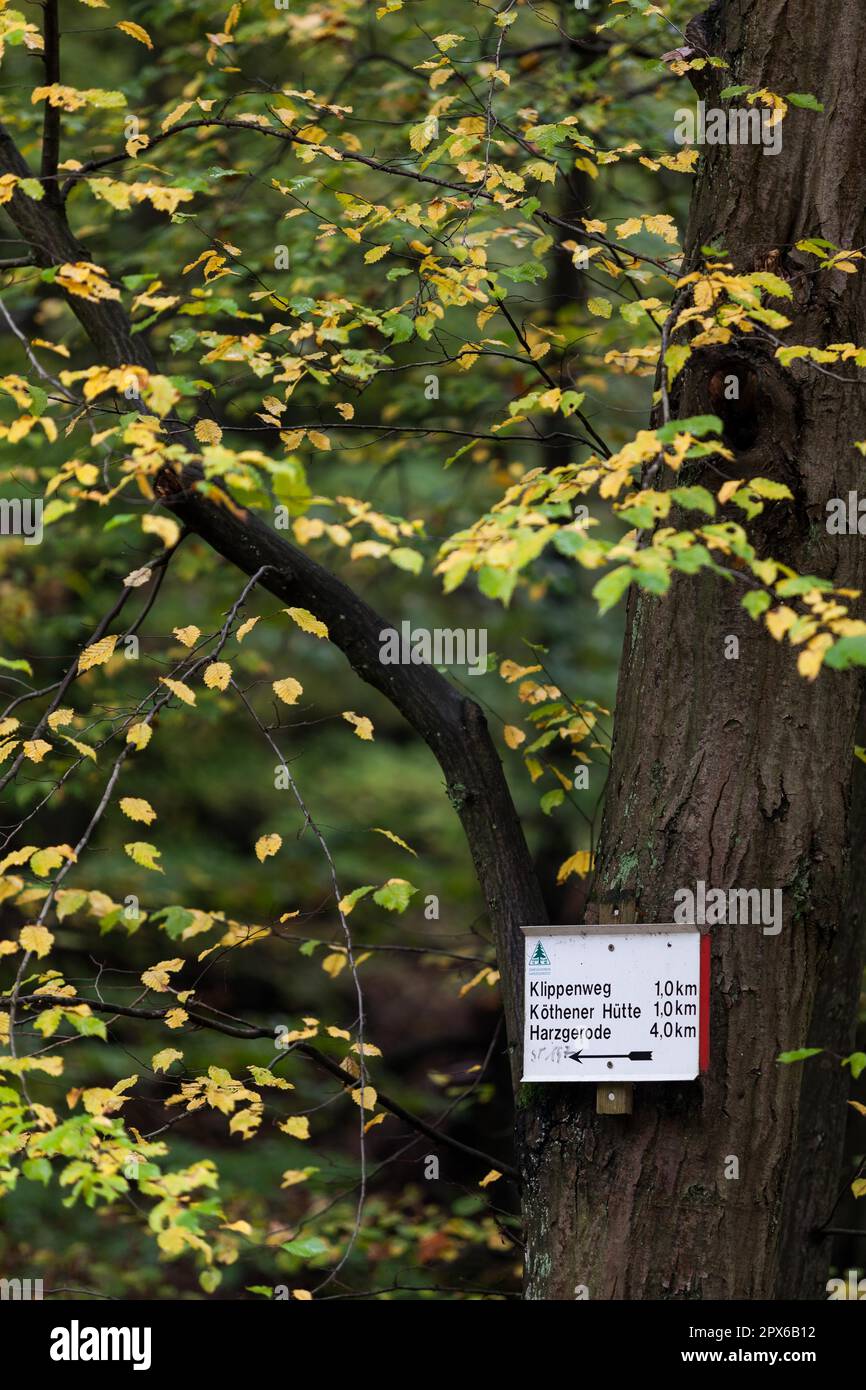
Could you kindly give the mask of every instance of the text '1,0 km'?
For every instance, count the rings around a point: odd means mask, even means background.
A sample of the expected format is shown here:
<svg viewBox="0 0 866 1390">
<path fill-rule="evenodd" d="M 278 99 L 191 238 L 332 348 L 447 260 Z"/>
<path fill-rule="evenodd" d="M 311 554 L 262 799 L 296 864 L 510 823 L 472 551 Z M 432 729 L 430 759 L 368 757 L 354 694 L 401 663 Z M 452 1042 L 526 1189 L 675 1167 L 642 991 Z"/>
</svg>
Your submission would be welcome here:
<svg viewBox="0 0 866 1390">
<path fill-rule="evenodd" d="M 529 1082 L 658 1081 L 693 1080 L 709 1065 L 709 936 L 692 927 L 635 925 L 563 928 L 523 927 L 526 945 L 523 1080 Z"/>
</svg>

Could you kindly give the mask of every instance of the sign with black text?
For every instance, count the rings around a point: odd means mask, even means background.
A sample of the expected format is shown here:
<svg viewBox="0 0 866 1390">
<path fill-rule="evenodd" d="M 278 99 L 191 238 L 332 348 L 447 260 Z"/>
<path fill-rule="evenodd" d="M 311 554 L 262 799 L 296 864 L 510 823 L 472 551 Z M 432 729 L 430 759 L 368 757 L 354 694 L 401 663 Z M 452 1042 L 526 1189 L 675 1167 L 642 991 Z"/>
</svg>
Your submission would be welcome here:
<svg viewBox="0 0 866 1390">
<path fill-rule="evenodd" d="M 530 1082 L 672 1081 L 695 1079 L 708 1065 L 709 1025 L 709 936 L 688 925 L 524 928 L 526 954 L 523 1080 Z"/>
</svg>

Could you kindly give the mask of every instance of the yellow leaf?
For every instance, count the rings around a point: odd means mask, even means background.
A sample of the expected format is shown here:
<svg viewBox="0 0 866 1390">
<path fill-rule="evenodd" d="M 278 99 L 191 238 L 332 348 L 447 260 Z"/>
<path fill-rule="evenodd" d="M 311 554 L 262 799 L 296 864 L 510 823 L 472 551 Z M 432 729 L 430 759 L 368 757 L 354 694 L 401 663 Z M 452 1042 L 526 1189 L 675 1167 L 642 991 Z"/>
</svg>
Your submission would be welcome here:
<svg viewBox="0 0 866 1390">
<path fill-rule="evenodd" d="M 115 24 L 115 27 L 129 35 L 152 50 L 153 44 L 147 32 L 143 27 L 136 23 L 131 21 L 120 21 Z"/>
<path fill-rule="evenodd" d="M 493 977 L 498 978 L 498 974 L 492 970 L 487 966 L 483 966 L 473 978 L 462 986 L 459 991 L 459 997 L 463 997 L 480 983 L 485 980 L 491 981 L 489 977 Z"/>
<path fill-rule="evenodd" d="M 304 692 L 301 683 L 291 677 L 272 683 L 272 688 L 279 699 L 288 705 L 292 705 L 296 703 L 299 697 Z"/>
<path fill-rule="evenodd" d="M 205 685 L 210 688 L 216 688 L 223 692 L 231 680 L 232 668 L 227 662 L 215 662 L 208 665 L 203 676 Z"/>
<path fill-rule="evenodd" d="M 375 1107 L 378 1099 L 376 1089 L 368 1084 L 362 1088 L 356 1088 L 351 1091 L 351 1097 L 360 1108 L 372 1111 Z"/>
<path fill-rule="evenodd" d="M 334 952 L 327 955 L 322 961 L 322 969 L 332 978 L 336 978 L 344 968 L 348 962 L 348 956 L 343 952 Z"/>
<path fill-rule="evenodd" d="M 312 1293 L 306 1289 L 294 1288 L 292 1291 L 292 1298 L 298 1301 L 312 1301 L 313 1297 Z"/>
<path fill-rule="evenodd" d="M 255 847 L 256 856 L 260 862 L 276 854 L 282 845 L 282 839 L 279 834 L 273 833 L 260 837 L 257 841 Z"/>
<path fill-rule="evenodd" d="M 144 515 L 141 520 L 142 531 L 146 534 L 156 535 L 163 543 L 167 549 L 172 548 L 177 542 L 181 533 L 181 529 L 178 523 L 172 518 L 160 515 Z"/>
<path fill-rule="evenodd" d="M 351 1040 L 351 1033 L 332 1025 L 330 1025 L 325 1029 L 329 1036 L 346 1040 Z"/>
<path fill-rule="evenodd" d="M 283 1180 L 281 1184 L 281 1188 L 287 1188 L 298 1184 L 305 1181 L 314 1173 L 318 1171 L 314 1166 L 299 1170 L 286 1170 L 282 1175 Z"/>
<path fill-rule="evenodd" d="M 498 1180 L 502 1177 L 502 1173 L 495 1169 L 491 1169 L 479 1183 L 478 1185 L 485 1188 Z"/>
<path fill-rule="evenodd" d="M 364 1133 L 366 1134 L 371 1128 L 384 1122 L 386 1116 L 384 1111 L 377 1114 L 364 1124 Z"/>
<path fill-rule="evenodd" d="M 105 664 L 113 654 L 118 639 L 117 635 L 105 637 L 85 648 L 79 656 L 79 672 L 84 672 L 95 666 Z"/>
<path fill-rule="evenodd" d="M 329 437 L 321 432 L 313 430 L 307 430 L 307 436 L 311 444 L 316 448 L 322 450 L 330 450 L 331 446 Z"/>
<path fill-rule="evenodd" d="M 218 424 L 214 420 L 204 419 L 197 422 L 194 429 L 195 438 L 198 442 L 209 445 L 216 445 L 220 443 L 222 438 L 222 432 Z"/>
<path fill-rule="evenodd" d="M 59 867 L 63 862 L 64 858 L 75 859 L 74 854 L 68 845 L 49 847 L 38 851 L 31 857 L 29 867 L 33 873 L 40 877 L 45 877 L 51 870 Z"/>
<path fill-rule="evenodd" d="M 329 634 L 327 626 L 306 609 L 297 607 L 283 609 L 303 631 L 310 633 L 320 638 L 327 638 Z"/>
<path fill-rule="evenodd" d="M 796 620 L 797 616 L 794 610 L 787 606 L 783 605 L 765 614 L 766 626 L 775 640 L 779 641 Z"/>
<path fill-rule="evenodd" d="M 5 874 L 6 869 L 11 866 L 20 866 L 27 862 L 38 849 L 36 845 L 29 845 L 21 848 L 6 855 L 0 862 L 0 874 Z"/>
<path fill-rule="evenodd" d="M 382 244 L 374 247 L 367 251 L 364 256 L 364 263 L 371 264 L 377 262 L 385 255 L 389 249 L 388 244 Z"/>
<path fill-rule="evenodd" d="M 310 1138 L 309 1119 L 305 1116 L 290 1116 L 282 1123 L 278 1127 L 281 1131 L 290 1135 L 300 1140 L 306 1140 Z"/>
<path fill-rule="evenodd" d="M 158 872 L 164 871 L 155 861 L 160 857 L 160 852 L 152 845 L 146 842 L 131 842 L 124 845 L 126 852 L 136 864 Z"/>
<path fill-rule="evenodd" d="M 166 1072 L 174 1062 L 183 1058 L 183 1052 L 173 1048 L 167 1048 L 155 1053 L 151 1060 L 151 1066 L 154 1071 L 161 1071 Z"/>
<path fill-rule="evenodd" d="M 813 637 L 804 650 L 799 654 L 797 663 L 799 674 L 809 680 L 814 681 L 819 674 L 827 651 L 833 644 L 833 638 L 828 632 Z"/>
<path fill-rule="evenodd" d="M 401 847 L 416 858 L 417 854 L 407 843 L 394 833 L 386 829 L 374 827 L 372 832 L 378 833 L 384 836 L 394 843 Z"/>
<path fill-rule="evenodd" d="M 374 736 L 372 722 L 368 717 L 360 716 L 351 711 L 343 711 L 342 716 L 346 721 L 355 726 L 355 732 L 356 736 L 363 740 L 372 741 Z"/>
<path fill-rule="evenodd" d="M 22 751 L 27 758 L 35 763 L 40 763 L 46 754 L 51 751 L 51 744 L 41 739 L 25 741 L 22 746 Z"/>
<path fill-rule="evenodd" d="M 120 807 L 124 814 L 133 820 L 149 824 L 156 819 L 157 814 L 146 799 L 125 797 L 120 800 Z"/>
<path fill-rule="evenodd" d="M 259 621 L 259 617 L 253 617 L 246 620 L 237 631 L 236 640 L 240 643 L 244 638 Z"/>
<path fill-rule="evenodd" d="M 508 683 L 512 683 L 516 680 L 527 675 L 540 671 L 542 669 L 540 665 L 528 666 L 521 666 L 510 660 L 504 660 L 500 666 L 500 674 Z"/>
<path fill-rule="evenodd" d="M 717 498 L 720 504 L 724 505 L 739 488 L 744 480 L 741 479 L 730 479 L 724 483 L 717 493 Z"/>
<path fill-rule="evenodd" d="M 520 746 L 526 740 L 526 735 L 524 731 L 516 726 L 506 725 L 504 729 L 503 734 L 506 743 L 509 748 L 514 749 Z"/>
<path fill-rule="evenodd" d="M 54 937 L 48 929 L 40 925 L 31 925 L 23 928 L 19 935 L 19 943 L 27 952 L 34 952 L 40 959 L 48 954 L 54 942 Z"/>
<path fill-rule="evenodd" d="M 68 725 L 72 720 L 75 712 L 70 708 L 60 708 L 48 715 L 47 722 L 52 731 L 56 731 L 58 727 Z M 0 733 L 11 732 L 11 730 L 1 729 Z M 16 727 L 18 721 L 11 721 Z"/>
<path fill-rule="evenodd" d="M 138 722 L 130 727 L 127 732 L 126 738 L 126 742 L 131 744 L 139 751 L 143 751 L 147 746 L 152 736 L 152 729 L 149 724 L 142 722 Z"/>
<path fill-rule="evenodd" d="M 588 851 L 578 851 L 561 864 L 557 874 L 557 883 L 563 883 L 571 874 L 575 873 L 584 878 L 594 864 L 594 856 Z"/>
<path fill-rule="evenodd" d="M 281 1089 L 294 1089 L 294 1085 L 282 1077 L 273 1074 L 269 1069 L 254 1065 L 248 1065 L 247 1069 L 251 1074 L 256 1085 Z"/>
<path fill-rule="evenodd" d="M 196 700 L 195 693 L 184 683 L 168 678 L 161 677 L 158 682 L 163 684 L 178 698 L 188 705 L 196 705 Z"/>
<path fill-rule="evenodd" d="M 438 119 L 433 113 L 426 117 L 424 121 L 410 128 L 409 141 L 411 148 L 418 153 L 422 152 L 438 134 Z"/>
<path fill-rule="evenodd" d="M 176 972 L 182 968 L 184 963 L 183 958 L 172 958 L 172 959 L 160 962 L 143 972 L 141 976 L 141 982 L 149 988 L 159 992 L 165 992 L 170 986 L 169 974 Z"/>
<path fill-rule="evenodd" d="M 186 1022 L 189 1016 L 187 1012 L 181 1008 L 173 1008 L 166 1013 L 165 1020 L 166 1026 L 172 1029 L 176 1029 L 182 1027 L 183 1023 Z"/>
<path fill-rule="evenodd" d="M 349 403 L 338 403 L 335 408 L 344 420 L 350 421 L 354 418 L 355 410 L 354 406 Z"/>
<path fill-rule="evenodd" d="M 161 123 L 160 129 L 164 132 L 183 117 L 193 104 L 191 101 L 182 102 L 168 113 Z M 188 265 L 187 270 L 191 268 Z"/>
<path fill-rule="evenodd" d="M 0 764 L 2 764 L 18 745 L 18 740 L 13 739 L 4 741 L 0 747 Z"/>
<path fill-rule="evenodd" d="M 201 630 L 196 625 L 190 625 L 182 628 L 176 627 L 172 630 L 174 635 L 183 646 L 190 648 L 194 646 L 201 634 Z"/>
</svg>

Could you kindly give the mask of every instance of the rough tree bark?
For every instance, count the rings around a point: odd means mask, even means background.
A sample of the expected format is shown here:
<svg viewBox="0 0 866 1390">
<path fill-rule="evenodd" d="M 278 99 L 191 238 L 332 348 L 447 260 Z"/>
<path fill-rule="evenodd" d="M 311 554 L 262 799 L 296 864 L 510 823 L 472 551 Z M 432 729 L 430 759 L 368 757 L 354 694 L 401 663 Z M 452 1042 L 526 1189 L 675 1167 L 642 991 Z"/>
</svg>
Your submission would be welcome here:
<svg viewBox="0 0 866 1390">
<path fill-rule="evenodd" d="M 569 1299 L 582 1284 L 593 1298 L 824 1297 L 830 1242 L 814 1233 L 828 1218 L 838 1184 L 848 1075 L 829 1057 L 803 1067 L 776 1065 L 779 1051 L 807 1044 L 851 1052 L 863 954 L 863 918 L 852 845 L 862 853 L 861 826 L 852 818 L 852 797 L 863 787 L 853 759 L 862 689 L 860 676 L 825 673 L 811 686 L 798 675 L 790 647 L 775 643 L 740 608 L 742 588 L 682 579 L 663 601 L 631 594 L 616 710 L 616 735 L 594 897 L 596 921 L 670 921 L 676 889 L 692 886 L 782 888 L 785 926 L 777 937 L 750 926 L 713 927 L 710 1074 L 694 1084 L 638 1087 L 632 1117 L 595 1116 L 590 1088 L 552 1088 L 520 1109 L 527 1206 L 530 1298 Z M 784 340 L 795 344 L 866 343 L 866 283 L 861 276 L 807 273 L 815 260 L 793 249 L 797 239 L 813 235 L 855 249 L 866 244 L 866 15 L 858 4 L 835 5 L 831 34 L 826 8 L 809 0 L 721 0 L 686 31 L 690 43 L 726 59 L 731 68 L 698 92 L 711 108 L 726 84 L 814 94 L 826 105 L 824 115 L 793 109 L 785 120 L 782 152 L 768 157 L 756 145 L 708 147 L 697 179 L 688 229 L 685 270 L 695 269 L 707 244 L 724 247 L 738 272 L 772 268 L 790 280 L 795 299 L 776 303 L 794 321 Z M 711 377 L 720 369 L 737 375 L 744 389 L 722 418 L 736 456 L 725 472 L 734 477 L 766 476 L 788 483 L 797 502 L 758 524 L 762 548 L 796 569 L 860 589 L 866 582 L 866 553 L 859 537 L 826 535 L 826 499 L 846 496 L 862 479 L 862 461 L 850 443 L 866 434 L 866 396 L 861 388 L 808 368 L 780 369 L 768 341 L 750 340 L 696 355 L 675 385 L 670 414 L 680 418 L 712 411 Z M 718 487 L 719 475 L 703 464 L 689 479 Z M 723 658 L 728 635 L 739 637 L 739 661 Z M 739 1159 L 739 1179 L 724 1177 L 729 1155 Z"/>
</svg>

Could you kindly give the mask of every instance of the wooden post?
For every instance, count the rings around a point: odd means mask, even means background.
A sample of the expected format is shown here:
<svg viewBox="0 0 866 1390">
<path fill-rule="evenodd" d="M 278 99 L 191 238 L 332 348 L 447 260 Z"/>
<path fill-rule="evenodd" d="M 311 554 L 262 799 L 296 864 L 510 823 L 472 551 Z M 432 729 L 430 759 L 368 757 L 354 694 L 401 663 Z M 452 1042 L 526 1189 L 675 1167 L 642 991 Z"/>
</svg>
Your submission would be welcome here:
<svg viewBox="0 0 866 1390">
<path fill-rule="evenodd" d="M 600 1114 L 617 1115 L 631 1114 L 633 1110 L 633 1084 L 628 1082 L 611 1082 L 597 1084 L 596 1107 L 596 1113 Z"/>
</svg>

